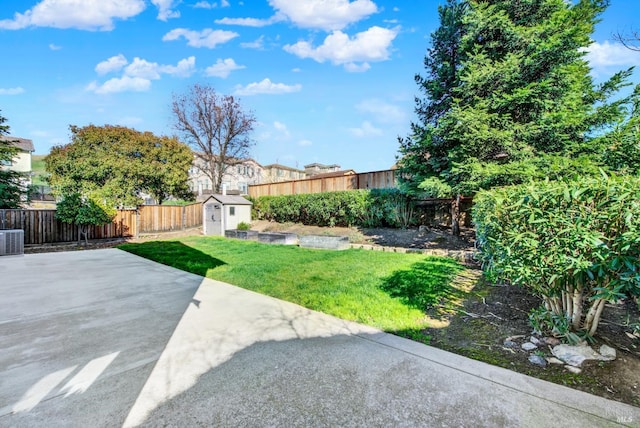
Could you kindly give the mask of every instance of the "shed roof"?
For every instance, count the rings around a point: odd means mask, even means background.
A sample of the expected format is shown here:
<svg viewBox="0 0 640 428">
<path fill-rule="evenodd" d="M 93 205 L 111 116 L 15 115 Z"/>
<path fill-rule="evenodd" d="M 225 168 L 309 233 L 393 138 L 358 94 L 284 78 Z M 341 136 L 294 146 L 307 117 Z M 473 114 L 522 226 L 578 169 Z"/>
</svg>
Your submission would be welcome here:
<svg viewBox="0 0 640 428">
<path fill-rule="evenodd" d="M 203 202 L 203 204 L 212 199 L 216 200 L 224 205 L 252 205 L 252 202 L 248 201 L 248 200 L 241 196 L 235 195 L 229 195 L 213 194 Z"/>
<path fill-rule="evenodd" d="M 32 140 L 27 139 L 18 137 L 6 136 L 0 136 L 0 140 L 12 142 L 14 146 L 19 148 L 20 150 L 29 152 L 33 152 L 34 148 Z"/>
</svg>

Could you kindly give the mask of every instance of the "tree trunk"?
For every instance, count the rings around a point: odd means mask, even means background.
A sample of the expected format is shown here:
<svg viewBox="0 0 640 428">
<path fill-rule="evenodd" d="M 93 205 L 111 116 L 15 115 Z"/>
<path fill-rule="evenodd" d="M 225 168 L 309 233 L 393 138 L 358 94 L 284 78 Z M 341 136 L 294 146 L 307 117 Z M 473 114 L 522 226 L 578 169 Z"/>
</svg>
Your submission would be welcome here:
<svg viewBox="0 0 640 428">
<path fill-rule="evenodd" d="M 460 218 L 460 200 L 461 196 L 459 193 L 452 201 L 451 211 L 452 235 L 456 236 L 460 236 L 460 226 L 459 222 Z"/>
</svg>

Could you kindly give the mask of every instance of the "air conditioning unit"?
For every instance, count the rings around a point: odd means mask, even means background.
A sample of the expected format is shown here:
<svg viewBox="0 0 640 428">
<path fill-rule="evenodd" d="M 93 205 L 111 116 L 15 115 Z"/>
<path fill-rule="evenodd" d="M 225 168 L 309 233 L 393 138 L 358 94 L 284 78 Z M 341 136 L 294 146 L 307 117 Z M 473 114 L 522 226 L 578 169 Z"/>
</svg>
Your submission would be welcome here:
<svg viewBox="0 0 640 428">
<path fill-rule="evenodd" d="M 20 229 L 10 229 L 6 230 L 0 230 L 0 256 L 11 255 L 20 255 L 24 254 L 24 231 Z"/>
</svg>

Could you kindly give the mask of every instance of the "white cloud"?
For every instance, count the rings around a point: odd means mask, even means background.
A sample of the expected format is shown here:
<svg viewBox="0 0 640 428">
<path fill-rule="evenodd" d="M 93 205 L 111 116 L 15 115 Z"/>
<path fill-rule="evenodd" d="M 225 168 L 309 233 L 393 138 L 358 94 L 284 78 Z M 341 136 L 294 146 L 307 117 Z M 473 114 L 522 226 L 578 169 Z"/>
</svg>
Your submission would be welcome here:
<svg viewBox="0 0 640 428">
<path fill-rule="evenodd" d="M 370 69 L 371 67 L 369 63 L 365 62 L 360 64 L 352 63 L 348 63 L 344 64 L 344 67 L 346 71 L 355 73 L 358 72 L 364 72 Z"/>
<path fill-rule="evenodd" d="M 337 65 L 345 65 L 348 71 L 361 71 L 368 66 L 367 62 L 383 61 L 389 59 L 391 43 L 397 35 L 396 31 L 374 26 L 363 32 L 358 33 L 352 38 L 340 31 L 335 31 L 326 37 L 322 45 L 315 48 L 309 42 L 301 41 L 293 45 L 285 45 L 284 50 L 302 58 L 311 58 L 321 63 L 327 60 Z"/>
<path fill-rule="evenodd" d="M 179 11 L 171 10 L 174 6 L 175 0 L 150 0 L 158 9 L 158 15 L 157 17 L 159 20 L 166 21 L 171 18 L 176 18 L 180 17 Z"/>
<path fill-rule="evenodd" d="M 327 31 L 343 29 L 350 24 L 361 20 L 378 11 L 376 5 L 370 0 L 357 0 L 353 1 L 345 0 L 308 0 L 302 1 L 280 0 L 269 0 L 269 4 L 277 11 L 277 15 L 284 16 L 297 26 L 304 28 L 322 29 Z"/>
<path fill-rule="evenodd" d="M 213 9 L 217 7 L 218 6 L 217 3 L 213 2 L 212 3 L 205 1 L 201 1 L 193 5 L 194 8 L 209 9 Z"/>
<path fill-rule="evenodd" d="M 170 65 L 160 65 L 156 62 L 152 62 L 136 57 L 133 62 L 126 67 L 123 74 L 130 77 L 137 77 L 152 80 L 160 79 L 162 73 L 181 77 L 189 77 L 195 70 L 195 57 L 192 56 L 188 58 L 180 60 L 176 66 Z"/>
<path fill-rule="evenodd" d="M 301 72 L 301 69 L 296 67 L 297 68 L 293 68 L 291 71 L 295 73 L 297 73 Z"/>
<path fill-rule="evenodd" d="M 229 25 L 245 26 L 250 27 L 262 27 L 270 25 L 281 20 L 280 18 L 274 16 L 268 19 L 246 18 L 224 18 L 213 21 L 218 24 Z"/>
<path fill-rule="evenodd" d="M 391 104 L 379 99 L 366 99 L 355 106 L 358 111 L 361 112 L 373 115 L 376 121 L 384 123 L 405 123 L 408 119 L 406 114 L 398 106 Z"/>
<path fill-rule="evenodd" d="M 221 30 L 205 29 L 200 32 L 182 28 L 177 28 L 164 35 L 162 39 L 164 41 L 169 41 L 176 40 L 183 37 L 188 41 L 187 45 L 198 48 L 202 47 L 211 48 L 215 48 L 219 44 L 225 43 L 240 35 L 236 32 Z"/>
<path fill-rule="evenodd" d="M 298 141 L 298 145 L 301 146 L 305 147 L 306 146 L 311 146 L 313 144 L 312 141 L 305 139 Z"/>
<path fill-rule="evenodd" d="M 156 80 L 160 78 L 160 67 L 158 63 L 152 62 L 136 57 L 135 57 L 132 63 L 126 66 L 124 73 L 127 76 L 135 78 L 141 78 L 149 80 Z"/>
<path fill-rule="evenodd" d="M 24 93 L 26 91 L 21 87 L 15 87 L 13 88 L 0 88 L 0 95 L 16 95 Z"/>
<path fill-rule="evenodd" d="M 280 133 L 281 138 L 287 139 L 290 138 L 290 133 L 286 125 L 280 122 L 276 121 L 273 124 L 274 128 Z"/>
<path fill-rule="evenodd" d="M 84 30 L 93 30 L 108 31 L 114 29 L 114 19 L 127 19 L 137 15 L 145 9 L 145 2 L 141 0 L 43 0 L 32 8 L 23 13 L 15 13 L 13 19 L 0 20 L 0 29 L 15 30 L 30 27 L 50 27 L 63 29 L 72 28 Z"/>
<path fill-rule="evenodd" d="M 96 65 L 95 70 L 99 75 L 103 75 L 112 72 L 118 71 L 122 69 L 128 62 L 124 55 L 120 54 L 119 55 L 110 57 L 106 60 L 101 62 Z"/>
<path fill-rule="evenodd" d="M 383 130 L 376 128 L 369 122 L 365 120 L 359 128 L 349 128 L 349 132 L 356 137 L 360 138 L 367 137 L 379 136 L 383 135 Z"/>
<path fill-rule="evenodd" d="M 223 78 L 227 78 L 232 71 L 238 70 L 246 68 L 245 66 L 236 64 L 232 58 L 228 58 L 223 60 L 218 58 L 215 64 L 206 68 L 205 72 L 207 76 L 213 76 Z"/>
<path fill-rule="evenodd" d="M 164 65 L 160 67 L 160 72 L 174 76 L 179 77 L 189 77 L 194 73 L 195 69 L 195 56 L 190 56 L 189 58 L 183 59 L 178 62 L 176 66 L 170 65 Z"/>
<path fill-rule="evenodd" d="M 60 50 L 63 48 L 60 46 L 56 45 L 52 43 L 50 44 L 49 45 L 49 49 L 55 51 Z"/>
<path fill-rule="evenodd" d="M 264 37 L 262 34 L 259 38 L 252 42 L 246 42 L 240 43 L 240 46 L 244 48 L 248 48 L 262 50 L 264 47 Z"/>
<path fill-rule="evenodd" d="M 250 83 L 244 87 L 240 85 L 236 87 L 235 94 L 238 95 L 242 95 L 246 96 L 260 94 L 278 94 L 298 92 L 302 89 L 302 85 L 298 84 L 292 85 L 288 85 L 281 83 L 273 83 L 268 77 L 259 82 Z"/>
<path fill-rule="evenodd" d="M 625 66 L 640 65 L 640 55 L 635 55 L 630 50 L 620 43 L 609 43 L 609 41 L 604 41 L 603 43 L 595 42 L 591 44 L 588 48 L 584 49 L 586 53 L 586 59 L 593 68 L 600 68 L 614 66 Z"/>
<path fill-rule="evenodd" d="M 86 87 L 86 90 L 100 94 L 105 94 L 131 91 L 138 92 L 143 92 L 149 90 L 151 85 L 151 81 L 140 77 L 122 76 L 124 77 L 110 79 L 101 85 L 94 81 Z"/>
<path fill-rule="evenodd" d="M 151 62 L 136 56 L 130 64 L 123 55 L 118 55 L 100 63 L 96 67 L 96 72 L 100 75 L 115 71 L 123 70 L 123 75 L 118 78 L 112 78 L 102 84 L 94 81 L 88 85 L 85 90 L 101 94 L 131 91 L 141 92 L 146 91 L 150 88 L 152 80 L 158 80 L 164 74 L 180 77 L 187 77 L 193 74 L 195 70 L 195 55 L 181 60 L 175 65 L 161 65 L 155 62 Z"/>
</svg>

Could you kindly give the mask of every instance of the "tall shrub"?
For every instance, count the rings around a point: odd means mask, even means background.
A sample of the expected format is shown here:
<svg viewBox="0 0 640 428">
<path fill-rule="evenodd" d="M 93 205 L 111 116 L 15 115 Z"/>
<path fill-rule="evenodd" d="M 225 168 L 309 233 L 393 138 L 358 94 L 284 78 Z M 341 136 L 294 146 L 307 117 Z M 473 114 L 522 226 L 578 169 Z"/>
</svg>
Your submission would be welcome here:
<svg viewBox="0 0 640 428">
<path fill-rule="evenodd" d="M 640 179 L 631 177 L 607 177 L 585 178 L 568 182 L 538 182 L 480 192 L 475 199 L 473 215 L 484 268 L 490 279 L 507 281 L 530 289 L 542 298 L 546 309 L 553 319 L 560 320 L 571 331 L 593 336 L 597 328 L 605 302 L 618 300 L 627 294 L 640 295 Z"/>
</svg>

